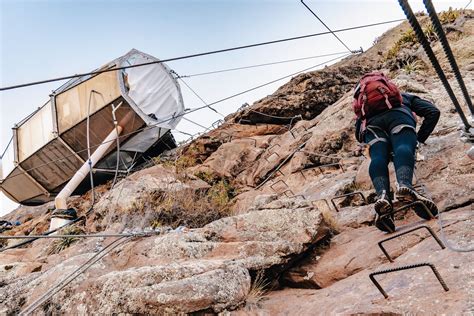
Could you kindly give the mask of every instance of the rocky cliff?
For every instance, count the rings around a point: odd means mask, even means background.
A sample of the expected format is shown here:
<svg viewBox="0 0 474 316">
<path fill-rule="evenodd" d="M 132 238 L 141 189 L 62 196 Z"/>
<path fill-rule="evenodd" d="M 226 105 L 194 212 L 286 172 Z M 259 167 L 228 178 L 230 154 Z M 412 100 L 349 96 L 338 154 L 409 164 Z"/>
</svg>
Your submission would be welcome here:
<svg viewBox="0 0 474 316">
<path fill-rule="evenodd" d="M 474 166 L 465 153 L 470 146 L 459 139 L 459 120 L 447 95 L 406 22 L 379 37 L 367 52 L 349 57 L 325 69 L 296 76 L 271 95 L 229 116 L 222 125 L 188 144 L 155 159 L 154 165 L 124 178 L 112 189 L 105 185 L 95 190 L 97 202 L 85 218 L 64 234 L 148 232 L 146 236 L 135 235 L 116 241 L 117 237 L 46 239 L 36 240 L 27 247 L 0 252 L 0 314 L 16 314 L 94 258 L 98 259 L 34 312 L 40 314 L 152 314 L 207 313 L 272 315 L 359 314 L 460 314 L 474 312 L 474 254 L 442 249 L 425 228 L 384 243 L 394 263 L 390 262 L 378 246 L 378 242 L 389 236 L 373 227 L 373 193 L 367 171 L 370 159 L 355 155 L 354 122 L 351 107 L 351 89 L 363 73 L 375 69 L 383 70 L 404 90 L 434 101 L 442 113 L 437 128 L 419 152 L 425 158 L 417 163 L 417 181 L 433 198 L 443 213 L 444 234 L 450 243 L 462 248 L 472 247 L 473 234 Z M 450 11 L 441 16 L 469 92 L 474 93 L 474 20 L 472 11 Z M 48 230 L 48 205 L 34 208 L 22 207 L 3 218 L 22 224 L 4 233 L 10 235 L 38 234 Z M 386 300 L 368 277 L 373 271 L 424 262 L 433 264 L 450 289 L 446 293 L 428 266 L 377 276 L 378 280 L 389 296 Z M 440 235 L 440 226 L 436 220 L 422 221 L 410 209 L 397 214 L 398 233 L 424 224 Z M 440 45 L 428 22 L 424 20 L 425 31 L 450 78 L 457 95 L 461 94 L 446 62 Z M 70 201 L 83 216 L 90 207 L 90 193 Z"/>
</svg>

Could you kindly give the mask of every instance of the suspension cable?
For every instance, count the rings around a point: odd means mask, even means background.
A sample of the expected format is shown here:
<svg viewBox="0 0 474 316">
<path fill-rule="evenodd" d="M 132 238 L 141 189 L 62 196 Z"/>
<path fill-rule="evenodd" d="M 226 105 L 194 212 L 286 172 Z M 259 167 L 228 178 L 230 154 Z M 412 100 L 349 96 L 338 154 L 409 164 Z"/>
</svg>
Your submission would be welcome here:
<svg viewBox="0 0 474 316">
<path fill-rule="evenodd" d="M 472 0 L 470 0 L 466 5 L 464 8 L 464 10 L 468 8 L 467 7 L 472 3 Z"/>
<path fill-rule="evenodd" d="M 251 91 L 253 91 L 273 83 L 286 79 L 295 75 L 312 69 L 323 65 L 341 58 L 344 58 L 352 54 L 348 54 L 334 58 L 322 63 L 312 66 L 282 77 L 246 90 L 235 94 L 225 98 L 215 101 L 209 104 L 210 105 L 214 105 Z M 178 115 L 176 115 L 170 118 L 162 120 L 144 127 L 132 132 L 120 135 L 119 137 L 122 138 L 135 134 L 139 132 L 153 128 L 159 125 L 170 121 L 175 119 L 203 109 L 208 107 L 208 105 L 203 105 L 204 106 L 197 107 Z M 82 149 L 64 157 L 59 159 L 53 160 L 31 168 L 24 170 L 27 172 L 35 170 L 51 164 L 57 162 L 63 161 L 76 155 L 82 153 L 88 149 Z M 92 150 L 103 144 L 110 142 L 115 140 L 111 140 L 109 141 L 100 143 L 91 147 Z M 9 179 L 22 175 L 22 173 L 10 176 Z"/>
<path fill-rule="evenodd" d="M 92 95 L 94 93 L 96 93 L 102 96 L 102 94 L 101 93 L 94 90 L 91 90 L 90 92 L 88 106 L 86 125 L 86 134 L 87 152 L 89 168 L 89 174 L 91 189 L 91 205 L 95 205 L 95 194 L 94 183 L 92 167 L 91 155 L 90 138 L 90 111 Z"/>
<path fill-rule="evenodd" d="M 347 52 L 339 52 L 327 54 L 318 55 L 306 57 L 297 58 L 265 63 L 239 67 L 224 69 L 212 71 L 179 76 L 178 78 L 190 78 L 200 76 L 215 74 L 234 71 L 255 68 L 260 67 L 280 64 L 298 61 L 313 59 L 337 55 L 347 54 Z"/>
<path fill-rule="evenodd" d="M 289 117 L 278 116 L 265 113 L 253 109 L 249 109 L 244 115 L 250 112 L 256 113 L 261 115 L 264 116 L 277 119 L 288 120 L 293 120 L 296 118 L 301 118 L 301 115 L 297 115 Z"/>
<path fill-rule="evenodd" d="M 174 71 L 172 71 L 177 77 L 194 95 L 205 105 L 211 110 L 218 114 L 224 118 L 226 117 L 214 108 L 208 105 L 208 103 L 192 88 L 190 86 L 185 80 Z"/>
<path fill-rule="evenodd" d="M 130 237 L 142 237 L 152 235 L 157 235 L 157 232 L 143 232 L 139 233 L 130 233 L 108 234 L 75 234 L 53 235 L 20 235 L 8 236 L 0 235 L 0 239 L 24 239 L 28 238 L 43 239 L 50 239 L 73 238 L 95 238 Z"/>
<path fill-rule="evenodd" d="M 349 53 L 348 54 L 334 58 L 324 62 L 301 70 L 285 76 L 276 79 L 257 86 L 243 91 L 222 99 L 221 99 L 209 104 L 209 105 L 213 105 L 241 95 L 258 89 L 263 87 L 274 83 L 288 78 L 296 75 L 300 73 L 308 71 L 315 68 L 336 60 L 342 58 L 344 58 L 352 54 Z"/>
<path fill-rule="evenodd" d="M 463 94 L 469 109 L 472 115 L 474 115 L 474 108 L 470 96 L 463 79 L 456 61 L 440 21 L 431 0 L 424 0 L 424 3 L 429 15 L 435 30 L 442 45 L 444 51 L 448 59 L 450 65 L 454 73 Z"/>
<path fill-rule="evenodd" d="M 52 287 L 45 293 L 24 309 L 19 315 L 29 315 L 48 300 L 55 294 L 65 287 L 69 284 L 81 274 L 91 267 L 95 263 L 101 259 L 110 252 L 114 249 L 121 245 L 122 245 L 131 240 L 131 237 L 120 237 L 110 243 L 105 247 L 101 250 L 95 254 L 85 263 L 79 267 L 67 276 L 56 285 Z"/>
<path fill-rule="evenodd" d="M 185 117 L 181 117 L 184 119 L 182 120 L 185 120 L 199 127 L 204 129 L 206 132 L 209 128 L 203 125 L 192 120 Z"/>
<path fill-rule="evenodd" d="M 15 89 L 29 86 L 42 84 L 76 78 L 86 76 L 95 75 L 108 72 L 156 64 L 198 57 L 227 52 L 232 51 L 256 47 L 273 44 L 296 40 L 331 34 L 328 30 L 327 32 L 322 32 L 293 37 L 258 43 L 234 47 L 199 53 L 149 62 L 138 64 L 118 67 L 100 70 L 84 73 L 37 81 L 4 87 L 0 87 L 0 91 Z M 376 26 L 404 21 L 404 19 L 396 19 L 387 21 L 368 24 L 334 30 L 334 33 L 372 27 Z"/>
<path fill-rule="evenodd" d="M 318 19 L 329 32 L 333 35 L 349 52 L 353 53 L 354 51 L 349 48 L 328 26 L 319 18 L 316 14 L 304 1 L 305 0 L 300 0 L 303 5 Z"/>
<path fill-rule="evenodd" d="M 13 140 L 13 135 L 12 135 L 9 140 L 1 156 L 0 155 L 0 159 L 4 159 L 3 158 L 5 155 L 7 151 Z"/>
<path fill-rule="evenodd" d="M 400 5 L 404 12 L 420 43 L 424 49 L 429 59 L 448 94 L 456 109 L 467 131 L 471 128 L 470 124 L 466 118 L 462 109 L 447 79 L 434 53 L 431 48 L 429 43 L 408 2 L 408 0 L 398 0 Z"/>
</svg>

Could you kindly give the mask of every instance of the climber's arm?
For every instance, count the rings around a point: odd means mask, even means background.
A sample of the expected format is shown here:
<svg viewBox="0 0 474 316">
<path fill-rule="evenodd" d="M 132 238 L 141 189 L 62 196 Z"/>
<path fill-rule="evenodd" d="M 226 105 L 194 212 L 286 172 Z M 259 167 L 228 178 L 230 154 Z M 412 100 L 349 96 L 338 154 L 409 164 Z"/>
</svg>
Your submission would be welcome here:
<svg viewBox="0 0 474 316">
<path fill-rule="evenodd" d="M 423 122 L 417 134 L 417 138 L 419 143 L 424 143 L 434 129 L 439 119 L 440 115 L 440 111 L 430 102 L 426 100 L 422 99 L 418 97 L 414 97 L 411 101 L 411 110 L 418 116 L 423 117 Z"/>
</svg>

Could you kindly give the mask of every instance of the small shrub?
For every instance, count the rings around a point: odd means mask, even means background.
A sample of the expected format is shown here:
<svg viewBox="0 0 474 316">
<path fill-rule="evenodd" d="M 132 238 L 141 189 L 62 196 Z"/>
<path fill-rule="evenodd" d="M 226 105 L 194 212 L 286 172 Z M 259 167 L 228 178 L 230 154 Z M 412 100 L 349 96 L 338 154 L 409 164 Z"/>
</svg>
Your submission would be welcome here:
<svg viewBox="0 0 474 316">
<path fill-rule="evenodd" d="M 433 41 L 437 40 L 437 36 L 435 30 L 435 29 L 432 23 L 429 23 L 423 30 L 423 31 L 425 35 L 429 41 Z"/>
<path fill-rule="evenodd" d="M 403 33 L 402 34 L 402 35 L 398 41 L 400 44 L 404 44 L 406 43 L 411 44 L 416 42 L 417 40 L 415 32 L 411 28 L 409 29 Z"/>
<path fill-rule="evenodd" d="M 407 61 L 403 62 L 403 64 L 401 68 L 402 70 L 403 71 L 408 74 L 415 73 L 421 70 L 423 67 L 420 61 L 418 60 L 414 60 L 412 61 Z"/>
<path fill-rule="evenodd" d="M 417 42 L 417 40 L 415 32 L 411 28 L 401 34 L 401 36 L 389 50 L 387 54 L 386 59 L 389 60 L 395 58 L 403 47 L 410 45 L 411 45 Z"/>
<path fill-rule="evenodd" d="M 451 8 L 453 7 L 448 7 L 450 8 L 446 11 L 440 12 L 438 15 L 438 17 L 441 23 L 444 24 L 452 23 L 460 16 L 461 12 L 461 10 L 455 10 Z"/>
<path fill-rule="evenodd" d="M 211 185 L 216 182 L 216 177 L 211 172 L 207 171 L 200 171 L 194 174 L 197 178 L 198 178 Z"/>
<path fill-rule="evenodd" d="M 79 240 L 79 238 L 73 237 L 66 237 L 64 238 L 56 239 L 50 246 L 48 250 L 48 255 L 56 254 L 69 247 L 74 243 Z M 84 234 L 84 230 L 82 228 L 74 226 L 69 226 L 60 231 L 60 234 L 69 235 L 75 235 Z"/>
<path fill-rule="evenodd" d="M 188 168 L 196 165 L 196 160 L 194 157 L 186 155 L 182 155 L 177 158 L 174 164 L 176 169 L 176 173 L 180 174 L 181 173 L 186 172 L 184 171 Z"/>
<path fill-rule="evenodd" d="M 213 185 L 208 191 L 207 196 L 211 204 L 216 206 L 220 209 L 224 208 L 228 205 L 233 194 L 233 189 L 226 180 L 221 180 Z"/>
<path fill-rule="evenodd" d="M 150 224 L 151 228 L 155 229 L 163 226 L 162 222 L 160 220 L 156 219 L 155 219 L 153 220 L 152 220 Z"/>
</svg>

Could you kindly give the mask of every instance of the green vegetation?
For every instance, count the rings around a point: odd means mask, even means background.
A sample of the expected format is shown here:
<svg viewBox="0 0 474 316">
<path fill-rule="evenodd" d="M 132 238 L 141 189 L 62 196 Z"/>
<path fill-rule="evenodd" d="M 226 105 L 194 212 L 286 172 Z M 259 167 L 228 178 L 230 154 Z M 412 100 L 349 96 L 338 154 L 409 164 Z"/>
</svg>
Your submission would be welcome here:
<svg viewBox="0 0 474 316">
<path fill-rule="evenodd" d="M 408 74 L 415 73 L 423 69 L 423 67 L 422 63 L 418 60 L 414 60 L 410 61 L 408 60 L 403 62 L 402 71 L 403 71 Z"/>
<path fill-rule="evenodd" d="M 401 36 L 389 50 L 386 56 L 386 60 L 390 60 L 396 58 L 401 49 L 405 47 L 409 47 L 413 45 L 418 42 L 414 31 L 411 28 L 401 34 Z M 442 24 L 453 23 L 461 14 L 463 10 L 455 10 L 450 8 L 446 11 L 441 12 L 437 15 L 439 19 Z M 426 20 L 421 22 L 422 26 L 424 25 L 423 31 L 426 37 L 431 41 L 437 40 L 435 30 L 432 24 Z"/>
<path fill-rule="evenodd" d="M 416 35 L 414 31 L 410 28 L 401 35 L 401 36 L 388 52 L 386 58 L 387 60 L 391 59 L 396 58 L 399 52 L 403 47 L 407 47 L 412 45 L 416 43 L 417 41 Z"/>
<path fill-rule="evenodd" d="M 211 185 L 215 182 L 216 182 L 216 178 L 211 172 L 207 171 L 200 171 L 196 173 L 195 172 L 195 176 L 202 180 Z"/>
<path fill-rule="evenodd" d="M 436 34 L 435 29 L 432 23 L 429 23 L 423 30 L 423 31 L 425 35 L 429 41 L 434 41 L 438 39 Z"/>
<path fill-rule="evenodd" d="M 451 7 L 446 11 L 441 12 L 437 15 L 439 19 L 442 24 L 453 23 L 461 14 L 462 10 L 458 10 L 452 9 Z"/>
<path fill-rule="evenodd" d="M 69 247 L 74 243 L 80 239 L 76 237 L 66 237 L 64 238 L 56 239 L 50 246 L 48 250 L 48 255 L 56 254 Z M 84 230 L 82 228 L 74 226 L 70 226 L 61 230 L 60 234 L 67 235 L 75 235 L 84 234 Z"/>
</svg>

